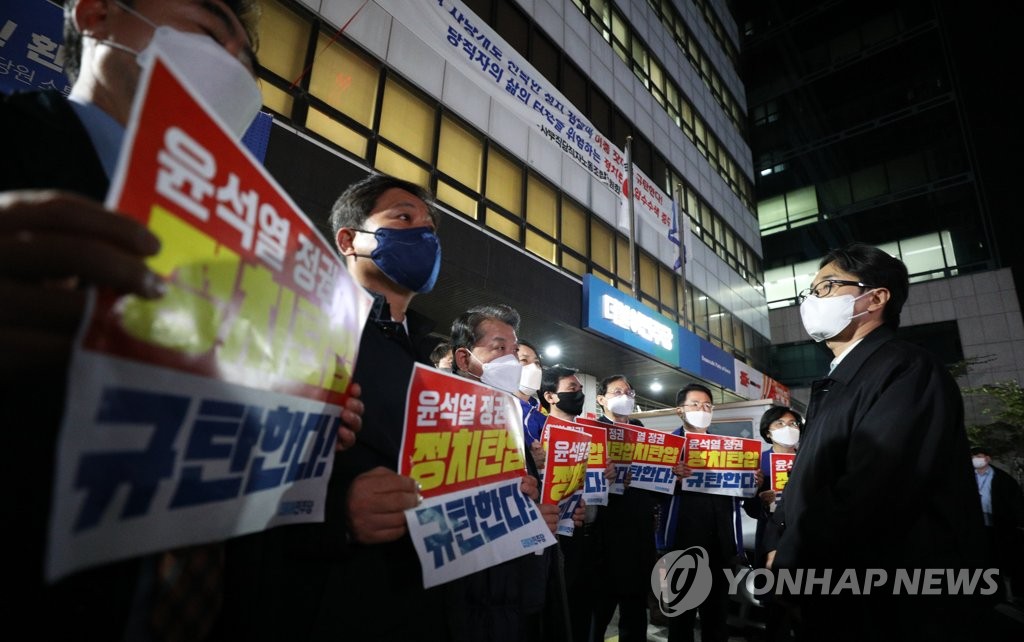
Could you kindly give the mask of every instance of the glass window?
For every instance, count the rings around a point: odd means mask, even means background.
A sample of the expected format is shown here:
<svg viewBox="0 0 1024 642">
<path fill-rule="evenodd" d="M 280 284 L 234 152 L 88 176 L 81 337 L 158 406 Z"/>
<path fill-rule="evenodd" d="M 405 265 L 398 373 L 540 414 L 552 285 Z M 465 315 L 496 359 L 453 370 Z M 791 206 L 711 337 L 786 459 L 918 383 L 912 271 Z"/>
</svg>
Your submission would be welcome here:
<svg viewBox="0 0 1024 642">
<path fill-rule="evenodd" d="M 439 142 L 437 169 L 446 174 L 475 192 L 480 192 L 483 157 L 483 143 L 478 137 L 446 116 L 442 118 Z"/>
<path fill-rule="evenodd" d="M 939 270 L 943 270 L 945 266 L 942 244 L 939 233 L 935 232 L 902 241 L 899 244 L 903 262 L 911 275 Z"/>
<path fill-rule="evenodd" d="M 526 232 L 526 249 L 549 263 L 556 264 L 556 246 L 554 242 L 528 229 Z"/>
<path fill-rule="evenodd" d="M 385 145 L 380 144 L 377 148 L 374 168 L 381 172 L 408 181 L 426 188 L 429 188 L 429 172 L 409 159 Z"/>
<path fill-rule="evenodd" d="M 590 225 L 590 230 L 591 246 L 590 257 L 592 262 L 610 272 L 614 269 L 614 259 L 615 235 L 611 228 L 606 225 L 595 218 L 591 218 Z"/>
<path fill-rule="evenodd" d="M 289 94 L 266 81 L 261 81 L 259 84 L 263 96 L 262 101 L 263 105 L 288 119 L 292 118 L 293 98 Z"/>
<path fill-rule="evenodd" d="M 567 270 L 579 276 L 586 274 L 586 264 L 582 261 L 567 253 L 563 252 L 562 257 L 562 267 Z"/>
<path fill-rule="evenodd" d="M 552 237 L 556 236 L 557 197 L 554 189 L 544 183 L 536 176 L 529 174 L 527 185 L 527 222 Z"/>
<path fill-rule="evenodd" d="M 790 302 L 795 298 L 799 290 L 807 286 L 798 286 L 794 278 L 793 271 L 793 266 L 789 265 L 765 270 L 765 280 L 764 284 L 766 300 L 769 302 L 784 300 Z"/>
<path fill-rule="evenodd" d="M 520 227 L 518 223 L 494 209 L 487 208 L 486 225 L 511 240 L 517 244 L 520 242 Z"/>
<path fill-rule="evenodd" d="M 389 78 L 385 88 L 379 134 L 385 138 L 420 159 L 428 162 L 432 160 L 432 153 L 434 130 L 434 109 L 407 88 L 393 78 Z"/>
<path fill-rule="evenodd" d="M 659 284 L 657 264 L 653 258 L 643 252 L 639 252 L 639 269 L 640 285 L 641 291 L 649 295 L 656 300 L 658 299 L 658 290 Z"/>
<path fill-rule="evenodd" d="M 789 192 L 786 196 L 786 206 L 788 213 L 789 221 L 796 222 L 808 218 L 816 218 L 818 211 L 818 206 L 815 188 L 811 185 Z"/>
<path fill-rule="evenodd" d="M 581 208 L 567 199 L 563 199 L 561 211 L 561 242 L 566 246 L 584 255 L 587 253 L 586 243 L 587 239 L 586 230 L 587 216 Z"/>
<path fill-rule="evenodd" d="M 380 73 L 378 66 L 361 55 L 336 42 L 329 44 L 330 38 L 320 33 L 318 40 L 318 53 L 314 61 L 310 79 L 310 93 L 368 128 L 373 127 L 374 121 Z M 260 56 L 263 57 L 264 41 L 260 42 Z"/>
<path fill-rule="evenodd" d="M 632 270 L 630 264 L 630 259 L 629 244 L 627 240 L 620 235 L 616 235 L 616 245 L 617 251 L 616 256 L 617 276 L 623 281 L 632 283 Z"/>
<path fill-rule="evenodd" d="M 486 185 L 486 194 L 489 199 L 508 210 L 513 214 L 521 216 L 522 212 L 522 169 L 507 156 L 499 151 L 495 147 L 491 147 L 488 154 L 488 159 Z"/>
<path fill-rule="evenodd" d="M 258 28 L 258 35 L 260 47 L 259 54 L 260 64 L 278 76 L 292 83 L 299 77 L 304 67 L 311 25 L 297 14 L 281 5 L 278 1 L 263 2 L 262 12 Z"/>
<path fill-rule="evenodd" d="M 367 138 L 359 133 L 343 125 L 326 114 L 314 108 L 309 108 L 305 126 L 310 130 L 321 135 L 342 148 L 347 150 L 361 158 L 365 158 L 367 151 Z"/>
<path fill-rule="evenodd" d="M 884 169 L 882 165 L 877 165 L 852 173 L 851 178 L 854 202 L 857 202 L 878 196 L 887 192 Z"/>
<path fill-rule="evenodd" d="M 460 212 L 473 219 L 477 219 L 477 202 L 475 198 L 466 194 L 450 185 L 444 179 L 439 179 L 437 185 L 436 196 L 439 201 L 447 204 Z"/>
</svg>

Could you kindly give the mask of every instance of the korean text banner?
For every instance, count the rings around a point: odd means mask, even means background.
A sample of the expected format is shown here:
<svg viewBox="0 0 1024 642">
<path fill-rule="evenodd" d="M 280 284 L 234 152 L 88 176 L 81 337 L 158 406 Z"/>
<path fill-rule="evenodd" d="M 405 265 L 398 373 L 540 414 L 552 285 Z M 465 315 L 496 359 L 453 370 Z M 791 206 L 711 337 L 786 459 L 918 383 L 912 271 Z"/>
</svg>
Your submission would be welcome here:
<svg viewBox="0 0 1024 642">
<path fill-rule="evenodd" d="M 680 481 L 683 490 L 742 497 L 752 497 L 756 492 L 756 472 L 760 465 L 761 444 L 760 440 L 698 433 L 685 433 L 685 463 L 694 473 Z"/>
<path fill-rule="evenodd" d="M 432 0 L 428 2 L 411 2 L 407 0 L 375 0 L 381 7 L 505 108 L 533 127 L 556 149 L 573 160 L 606 187 L 610 197 L 622 197 L 627 180 L 627 167 L 624 153 L 601 134 L 550 82 L 484 21 L 458 0 Z M 657 231 L 656 238 L 666 238 L 673 223 L 671 199 L 650 179 L 635 168 L 633 186 L 634 206 L 639 224 L 646 225 Z M 658 257 L 671 266 L 676 258 L 674 246 L 672 256 Z M 658 255 L 658 247 L 649 247 L 654 254 Z"/>
<path fill-rule="evenodd" d="M 777 498 L 780 497 L 787 482 L 796 454 L 780 453 L 771 452 L 769 456 L 771 477 L 769 481 L 771 490 L 775 491 Z"/>
<path fill-rule="evenodd" d="M 419 364 L 413 370 L 407 393 L 405 425 L 398 472 L 419 481 L 424 500 L 420 506 L 406 511 L 406 521 L 423 570 L 424 588 L 435 586 L 547 547 L 556 541 L 543 520 L 535 503 L 521 492 L 520 483 L 526 472 L 521 406 L 515 397 L 490 387 Z"/>
<path fill-rule="evenodd" d="M 140 220 L 162 241 L 161 251 L 147 262 L 168 286 L 165 296 L 152 301 L 99 289 L 92 300 L 72 358 L 65 418 L 61 429 L 46 577 L 53 579 L 82 567 L 172 547 L 222 539 L 287 523 L 322 520 L 336 433 L 370 299 L 350 278 L 327 243 L 259 164 L 204 109 L 160 58 L 144 70 L 107 206 Z"/>
<path fill-rule="evenodd" d="M 546 453 L 544 481 L 542 485 L 541 503 L 560 506 L 560 514 L 557 526 L 557 535 L 572 535 L 574 530 L 572 515 L 582 496 L 587 462 L 589 458 L 590 436 L 582 430 L 553 424 L 545 426 L 543 443 Z"/>
<path fill-rule="evenodd" d="M 578 416 L 575 421 L 583 426 L 590 426 L 607 429 L 607 464 L 613 467 L 615 471 L 615 477 L 608 485 L 608 494 L 622 495 L 625 490 L 625 481 L 633 460 L 633 452 L 636 442 L 637 433 L 634 426 L 616 423 L 610 424 L 588 419 Z"/>
<path fill-rule="evenodd" d="M 607 424 L 601 425 L 591 425 L 598 422 L 590 422 L 586 424 L 561 420 L 555 417 L 549 416 L 545 424 L 545 431 L 548 427 L 561 426 L 573 430 L 584 432 L 590 436 L 590 446 L 583 492 L 583 498 L 587 505 L 604 506 L 608 504 L 608 481 L 605 477 L 607 466 Z"/>
<path fill-rule="evenodd" d="M 668 494 L 674 493 L 676 477 L 672 469 L 680 461 L 683 450 L 684 437 L 652 429 L 635 427 L 636 439 L 633 450 L 633 457 L 630 469 L 630 487 Z"/>
</svg>

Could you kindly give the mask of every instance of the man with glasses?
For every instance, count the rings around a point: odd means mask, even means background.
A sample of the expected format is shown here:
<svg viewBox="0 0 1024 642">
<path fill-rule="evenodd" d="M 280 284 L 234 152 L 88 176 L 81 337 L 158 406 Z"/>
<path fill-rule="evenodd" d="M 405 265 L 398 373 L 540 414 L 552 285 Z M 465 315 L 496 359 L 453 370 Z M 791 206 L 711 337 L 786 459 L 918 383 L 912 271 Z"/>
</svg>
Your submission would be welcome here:
<svg viewBox="0 0 1024 642">
<path fill-rule="evenodd" d="M 726 623 L 727 583 L 724 569 L 729 568 L 736 553 L 733 524 L 734 500 L 728 496 L 682 490 L 682 480 L 693 473 L 681 460 L 672 470 L 679 478 L 669 511 L 669 524 L 674 525 L 666 535 L 666 542 L 673 550 L 681 550 L 700 545 L 707 553 L 712 575 L 712 587 L 708 598 L 698 607 L 701 625 L 701 640 L 705 642 L 726 642 L 728 635 Z M 706 434 L 711 422 L 714 408 L 710 388 L 694 383 L 686 386 L 676 394 L 676 411 L 684 423 L 673 434 L 681 435 L 688 433 Z M 669 619 L 669 642 L 693 642 L 697 609 L 692 609 Z"/>
<path fill-rule="evenodd" d="M 654 543 L 654 514 L 656 503 L 650 491 L 627 487 L 622 495 L 609 494 L 608 505 L 597 509 L 592 531 L 594 543 L 590 546 L 598 559 L 598 580 L 595 585 L 594 628 L 592 639 L 601 641 L 617 607 L 619 611 L 618 631 L 621 642 L 647 639 L 647 596 L 650 584 L 650 571 L 657 558 Z M 604 413 L 597 420 L 608 423 L 620 423 L 644 426 L 639 420 L 629 418 L 635 408 L 635 392 L 625 375 L 616 374 L 602 379 L 597 386 L 597 402 Z"/>
<path fill-rule="evenodd" d="M 813 383 L 800 448 L 783 498 L 784 527 L 772 568 L 779 569 L 854 569 L 862 580 L 867 569 L 885 569 L 889 583 L 872 589 L 869 595 L 851 595 L 851 591 L 798 597 L 806 639 L 959 639 L 969 622 L 966 612 L 973 602 L 944 581 L 938 583 L 936 596 L 893 596 L 894 569 L 983 569 L 983 531 L 980 504 L 969 460 L 960 391 L 950 374 L 931 354 L 895 337 L 909 289 L 906 265 L 877 248 L 854 243 L 823 258 L 810 288 L 804 291 L 800 312 L 807 333 L 818 342 L 824 341 L 834 356 L 828 375 Z"/>
</svg>

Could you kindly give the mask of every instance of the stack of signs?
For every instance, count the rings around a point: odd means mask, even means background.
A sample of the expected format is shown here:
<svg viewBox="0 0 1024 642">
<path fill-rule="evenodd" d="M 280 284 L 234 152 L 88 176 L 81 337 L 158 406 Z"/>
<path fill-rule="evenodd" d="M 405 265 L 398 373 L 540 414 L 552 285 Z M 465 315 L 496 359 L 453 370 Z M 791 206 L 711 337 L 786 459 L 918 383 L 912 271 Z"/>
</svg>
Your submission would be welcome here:
<svg viewBox="0 0 1024 642">
<path fill-rule="evenodd" d="M 687 432 L 684 436 L 686 452 L 685 464 L 693 471 L 690 476 L 682 480 L 682 490 L 741 497 L 751 497 L 757 492 L 756 473 L 760 464 L 761 442 L 757 440 L 726 436 Z"/>
<path fill-rule="evenodd" d="M 625 481 L 633 460 L 633 451 L 637 436 L 636 426 L 605 423 L 577 416 L 575 422 L 585 428 L 600 428 L 606 430 L 607 448 L 606 462 L 610 463 L 615 472 L 615 477 L 607 486 L 608 494 L 623 495 L 625 488 Z"/>
<path fill-rule="evenodd" d="M 405 424 L 398 472 L 420 483 L 423 503 L 405 513 L 413 545 L 420 558 L 425 588 L 445 583 L 556 543 L 533 500 L 522 493 L 520 486 L 526 471 L 521 405 L 515 397 L 485 385 L 417 364 L 411 376 L 407 395 Z"/>
<path fill-rule="evenodd" d="M 574 530 L 572 516 L 583 495 L 584 481 L 589 459 L 591 438 L 588 434 L 570 422 L 563 422 L 553 417 L 549 417 L 545 424 L 542 435 L 542 444 L 546 453 L 542 490 L 542 503 L 559 506 L 559 518 L 557 526 L 557 534 L 571 536 Z"/>
<path fill-rule="evenodd" d="M 350 278 L 331 247 L 281 189 L 159 56 L 143 72 L 107 205 L 145 224 L 162 242 L 161 251 L 147 263 L 166 282 L 167 295 L 151 301 L 100 288 L 91 301 L 72 354 L 65 414 L 59 439 L 46 575 L 51 580 L 88 566 L 162 550 L 228 538 L 282 524 L 322 520 L 337 431 L 371 298 Z"/>
</svg>

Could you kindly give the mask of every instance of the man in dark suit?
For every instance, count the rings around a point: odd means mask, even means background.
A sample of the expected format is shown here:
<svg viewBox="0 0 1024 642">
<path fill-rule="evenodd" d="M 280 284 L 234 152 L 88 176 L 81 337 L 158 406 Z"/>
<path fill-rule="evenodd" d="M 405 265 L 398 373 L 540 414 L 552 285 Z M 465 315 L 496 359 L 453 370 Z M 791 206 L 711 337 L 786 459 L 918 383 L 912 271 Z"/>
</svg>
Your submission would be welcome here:
<svg viewBox="0 0 1024 642">
<path fill-rule="evenodd" d="M 991 465 L 991 449 L 986 446 L 978 446 L 970 449 L 990 548 L 1005 580 L 1009 580 L 1013 599 L 1020 602 L 1024 599 L 1024 494 L 1013 476 L 999 468 Z"/>
<path fill-rule="evenodd" d="M 964 611 L 973 602 L 943 584 L 938 597 L 893 595 L 893 569 L 983 569 L 983 539 L 980 503 L 968 459 L 961 395 L 951 376 L 932 355 L 894 336 L 909 289 L 906 266 L 883 251 L 860 243 L 828 253 L 803 298 L 800 311 L 806 331 L 817 341 L 824 341 L 835 357 L 828 376 L 813 383 L 801 445 L 783 500 L 785 523 L 772 568 L 779 570 L 833 569 L 833 585 L 844 570 L 886 569 L 889 583 L 860 596 L 848 591 L 829 596 L 822 594 L 835 586 L 799 599 L 807 639 L 953 639 L 968 620 Z"/>
</svg>

